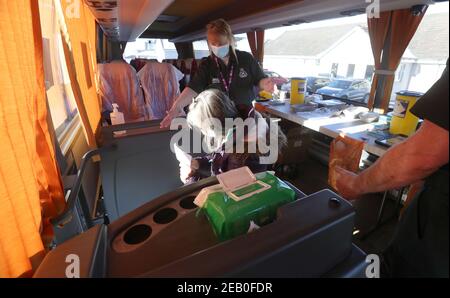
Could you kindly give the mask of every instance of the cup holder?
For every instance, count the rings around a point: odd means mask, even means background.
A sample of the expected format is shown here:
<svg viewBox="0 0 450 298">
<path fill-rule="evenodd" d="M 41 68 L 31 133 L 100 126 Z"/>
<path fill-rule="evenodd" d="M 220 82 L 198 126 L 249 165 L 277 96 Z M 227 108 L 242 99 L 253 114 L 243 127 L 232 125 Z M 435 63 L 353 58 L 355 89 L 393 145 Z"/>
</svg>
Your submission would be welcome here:
<svg viewBox="0 0 450 298">
<path fill-rule="evenodd" d="M 155 213 L 153 217 L 154 222 L 158 224 L 167 224 L 173 221 L 177 218 L 178 214 L 178 213 L 175 209 L 171 208 L 164 208 Z"/>
<path fill-rule="evenodd" d="M 196 209 L 198 206 L 194 204 L 195 196 L 189 196 L 191 197 L 187 197 L 181 200 L 179 204 L 183 209 L 189 210 Z"/>
<path fill-rule="evenodd" d="M 126 244 L 132 245 L 136 245 L 142 243 L 148 239 L 151 236 L 152 232 L 152 228 L 149 226 L 144 224 L 140 224 L 132 227 L 124 234 L 123 239 Z"/>
</svg>

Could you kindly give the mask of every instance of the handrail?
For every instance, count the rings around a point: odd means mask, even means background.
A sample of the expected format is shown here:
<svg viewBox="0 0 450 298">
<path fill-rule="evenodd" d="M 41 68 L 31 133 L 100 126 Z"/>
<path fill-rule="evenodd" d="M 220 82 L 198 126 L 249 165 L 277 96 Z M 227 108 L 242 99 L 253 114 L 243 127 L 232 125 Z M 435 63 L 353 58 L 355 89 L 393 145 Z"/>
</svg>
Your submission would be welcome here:
<svg viewBox="0 0 450 298">
<path fill-rule="evenodd" d="M 128 137 L 132 137 L 144 133 L 153 133 L 169 131 L 169 128 L 160 128 L 160 120 L 151 120 L 147 121 L 133 122 L 117 125 L 105 126 L 101 128 L 102 132 L 102 143 L 107 144 L 113 143 L 114 140 Z M 126 131 L 126 133 L 122 135 L 115 136 L 115 132 L 119 132 L 120 131 Z M 137 131 L 142 129 L 144 130 L 147 129 L 151 129 L 151 131 L 145 131 L 141 133 Z"/>
<path fill-rule="evenodd" d="M 97 149 L 92 150 L 87 152 L 83 157 L 77 174 L 76 180 L 68 198 L 66 206 L 63 212 L 55 218 L 51 219 L 51 223 L 55 226 L 62 227 L 69 222 L 72 218 L 73 211 L 75 208 L 75 204 L 79 194 L 81 187 L 82 183 L 82 179 L 87 166 L 89 160 L 95 156 L 102 154 L 102 153 L 114 150 L 117 148 L 117 144 L 111 144 L 111 145 Z"/>
<path fill-rule="evenodd" d="M 101 127 L 104 132 L 110 133 L 118 131 L 129 130 L 139 129 L 146 128 L 160 124 L 160 120 L 149 120 L 147 121 L 133 122 L 126 123 L 124 124 L 112 125 Z"/>
</svg>

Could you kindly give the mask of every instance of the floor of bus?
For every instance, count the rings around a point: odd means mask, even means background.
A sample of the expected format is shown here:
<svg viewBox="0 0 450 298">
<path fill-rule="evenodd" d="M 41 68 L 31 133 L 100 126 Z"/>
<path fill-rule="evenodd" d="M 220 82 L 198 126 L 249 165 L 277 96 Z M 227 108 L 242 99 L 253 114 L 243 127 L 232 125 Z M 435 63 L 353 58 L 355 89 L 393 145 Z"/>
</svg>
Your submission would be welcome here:
<svg viewBox="0 0 450 298">
<path fill-rule="evenodd" d="M 377 254 L 383 251 L 389 243 L 393 235 L 398 220 L 393 216 L 395 213 L 395 202 L 392 200 L 388 200 L 385 206 L 383 219 L 381 225 L 371 233 L 361 239 L 361 235 L 365 235 L 375 225 L 379 208 L 381 204 L 382 198 L 382 194 L 372 194 L 353 202 L 353 204 L 356 210 L 355 229 L 360 232 L 354 235 L 354 242 L 362 249 L 369 254 L 373 253 Z M 327 181 L 328 176 L 328 167 L 316 160 L 311 158 L 300 165 L 298 172 L 294 178 L 285 178 L 290 182 L 306 194 L 312 194 L 325 188 L 329 188 Z"/>
</svg>

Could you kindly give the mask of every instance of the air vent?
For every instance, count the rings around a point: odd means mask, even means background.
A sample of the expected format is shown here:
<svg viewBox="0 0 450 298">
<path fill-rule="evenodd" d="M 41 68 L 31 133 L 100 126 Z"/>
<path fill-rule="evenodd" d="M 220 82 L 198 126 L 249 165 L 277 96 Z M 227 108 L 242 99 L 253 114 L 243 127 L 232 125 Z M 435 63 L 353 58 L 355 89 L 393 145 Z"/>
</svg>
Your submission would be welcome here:
<svg viewBox="0 0 450 298">
<path fill-rule="evenodd" d="M 179 21 L 182 17 L 169 15 L 165 15 L 161 14 L 156 20 L 156 22 L 165 23 L 175 23 Z"/>
<path fill-rule="evenodd" d="M 294 20 L 287 22 L 292 25 L 297 25 L 305 23 L 308 23 L 308 21 L 300 19 L 298 20 Z"/>
<path fill-rule="evenodd" d="M 365 8 L 360 8 L 358 9 L 354 9 L 340 12 L 341 15 L 346 16 L 355 16 L 367 13 Z"/>
</svg>

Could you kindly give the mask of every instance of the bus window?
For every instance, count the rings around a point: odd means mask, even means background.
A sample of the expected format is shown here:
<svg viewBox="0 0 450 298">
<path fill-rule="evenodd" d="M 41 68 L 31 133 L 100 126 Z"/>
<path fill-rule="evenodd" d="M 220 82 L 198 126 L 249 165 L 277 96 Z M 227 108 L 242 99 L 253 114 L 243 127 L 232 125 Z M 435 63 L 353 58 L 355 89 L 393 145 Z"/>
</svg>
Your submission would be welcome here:
<svg viewBox="0 0 450 298">
<path fill-rule="evenodd" d="M 206 40 L 201 40 L 193 42 L 193 45 L 195 57 L 196 59 L 200 59 L 210 56 L 208 44 Z"/>
<path fill-rule="evenodd" d="M 78 113 L 74 96 L 71 87 L 69 76 L 65 62 L 64 53 L 60 31 L 61 29 L 58 21 L 57 12 L 53 1 L 46 0 L 44 1 L 39 1 L 40 11 L 40 16 L 43 40 L 44 70 L 47 97 L 48 101 L 53 125 L 56 131 L 56 136 L 59 138 L 69 126 L 76 117 Z"/>
<path fill-rule="evenodd" d="M 249 44 L 248 39 L 246 34 L 237 34 L 235 35 L 236 43 L 236 48 L 241 51 L 245 51 L 251 53 L 251 49 Z"/>
<path fill-rule="evenodd" d="M 449 1 L 442 3 L 437 3 L 429 7 L 407 49 L 402 57 L 402 61 L 397 70 L 393 90 L 390 101 L 390 107 L 393 108 L 396 96 L 396 92 L 403 90 L 414 91 L 424 93 L 440 78 L 446 66 L 446 62 L 449 55 L 449 24 L 448 20 L 449 16 Z"/>
<path fill-rule="evenodd" d="M 270 71 L 274 71 L 285 77 L 307 77 L 307 92 L 320 94 L 325 98 L 342 98 L 361 102 L 368 101 L 371 81 L 367 80 L 367 84 L 362 84 L 368 76 L 367 71 L 368 67 L 374 64 L 367 27 L 366 14 L 342 19 L 334 19 L 266 30 L 266 41 L 264 67 Z"/>
<path fill-rule="evenodd" d="M 265 37 L 265 49 L 264 68 L 277 73 L 285 77 L 305 77 L 312 82 L 307 84 L 309 93 L 321 94 L 325 98 L 337 98 L 350 100 L 363 104 L 368 104 L 371 82 L 375 68 L 367 25 L 367 19 L 365 14 L 344 18 L 334 19 L 266 30 Z M 397 71 L 391 98 L 391 108 L 397 91 L 406 90 L 422 92 L 427 91 L 441 75 L 445 67 L 449 51 L 448 35 L 449 31 L 448 15 L 449 3 L 445 2 L 430 6 L 404 54 Z M 327 78 L 331 85 L 326 86 L 314 84 L 318 78 Z M 288 84 L 284 87 L 289 88 Z"/>
<path fill-rule="evenodd" d="M 156 60 L 160 62 L 167 59 L 177 59 L 178 55 L 174 44 L 166 39 L 157 39 L 139 38 L 133 42 L 128 42 L 124 52 L 124 58 L 128 63 L 134 59 Z"/>
</svg>

